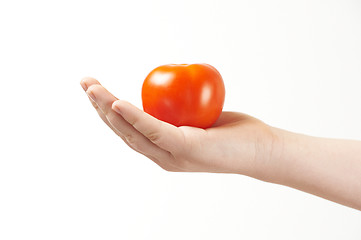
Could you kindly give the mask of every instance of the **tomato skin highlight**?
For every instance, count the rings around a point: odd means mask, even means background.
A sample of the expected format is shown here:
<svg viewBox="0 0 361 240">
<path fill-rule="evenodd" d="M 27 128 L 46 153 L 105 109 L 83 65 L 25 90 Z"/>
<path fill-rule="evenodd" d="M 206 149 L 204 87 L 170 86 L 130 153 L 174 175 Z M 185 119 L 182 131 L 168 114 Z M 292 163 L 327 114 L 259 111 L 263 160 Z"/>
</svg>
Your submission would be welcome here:
<svg viewBox="0 0 361 240">
<path fill-rule="evenodd" d="M 206 64 L 170 64 L 160 66 L 151 71 L 145 79 L 142 88 L 142 96 L 143 110 L 153 116 L 160 120 L 167 122 L 176 126 L 189 126 L 203 128 L 208 128 L 217 120 L 222 111 L 225 97 L 225 89 L 222 77 L 218 71 L 210 65 Z"/>
</svg>

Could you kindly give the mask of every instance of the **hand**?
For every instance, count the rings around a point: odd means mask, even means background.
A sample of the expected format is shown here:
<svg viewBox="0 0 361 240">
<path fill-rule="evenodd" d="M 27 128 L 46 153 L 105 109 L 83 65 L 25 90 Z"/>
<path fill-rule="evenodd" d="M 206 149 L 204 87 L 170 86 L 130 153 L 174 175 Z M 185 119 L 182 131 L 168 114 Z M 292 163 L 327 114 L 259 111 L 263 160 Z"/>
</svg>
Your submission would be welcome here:
<svg viewBox="0 0 361 240">
<path fill-rule="evenodd" d="M 318 138 L 294 133 L 271 127 L 260 121 L 245 114 L 233 112 L 223 112 L 217 121 L 211 128 L 203 129 L 183 126 L 177 127 L 157 119 L 144 112 L 127 102 L 119 100 L 112 95 L 93 78 L 86 78 L 81 81 L 81 85 L 87 93 L 93 105 L 104 122 L 134 150 L 146 156 L 167 171 L 235 173 L 246 175 L 265 181 L 285 185 L 361 210 L 361 187 L 360 183 L 361 169 L 361 141 Z"/>
<path fill-rule="evenodd" d="M 157 119 L 139 109 L 127 102 L 119 100 L 110 93 L 96 80 L 92 78 L 84 78 L 81 83 L 89 98 L 101 118 L 128 146 L 152 160 L 161 167 L 168 171 L 239 173 L 265 180 L 270 176 L 273 143 L 276 139 L 271 127 L 256 119 L 245 114 L 233 112 L 223 112 L 217 121 L 211 128 L 205 129 L 184 126 L 177 127 Z"/>
</svg>

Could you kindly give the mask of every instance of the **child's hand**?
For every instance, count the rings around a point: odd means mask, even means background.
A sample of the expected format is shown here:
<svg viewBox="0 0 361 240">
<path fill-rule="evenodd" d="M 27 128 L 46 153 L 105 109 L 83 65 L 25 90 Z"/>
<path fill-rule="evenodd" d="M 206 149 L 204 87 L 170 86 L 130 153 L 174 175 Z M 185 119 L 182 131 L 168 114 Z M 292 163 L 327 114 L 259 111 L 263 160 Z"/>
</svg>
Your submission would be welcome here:
<svg viewBox="0 0 361 240">
<path fill-rule="evenodd" d="M 177 127 L 157 119 L 139 109 L 127 102 L 119 100 L 110 93 L 96 80 L 92 78 L 84 78 L 81 83 L 102 120 L 134 150 L 146 156 L 167 171 L 210 172 L 235 173 L 243 174 L 265 180 L 272 175 L 272 151 L 276 139 L 271 127 L 256 119 L 244 114 L 233 112 L 223 112 L 217 121 L 211 128 L 203 129 L 183 126 Z"/>
</svg>

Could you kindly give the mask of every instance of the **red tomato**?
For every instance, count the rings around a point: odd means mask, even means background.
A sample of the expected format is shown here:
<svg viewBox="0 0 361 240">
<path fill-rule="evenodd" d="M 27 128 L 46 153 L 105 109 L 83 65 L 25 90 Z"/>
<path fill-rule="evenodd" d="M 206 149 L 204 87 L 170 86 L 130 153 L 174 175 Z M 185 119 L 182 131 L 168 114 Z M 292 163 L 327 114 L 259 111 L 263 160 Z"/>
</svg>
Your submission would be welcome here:
<svg viewBox="0 0 361 240">
<path fill-rule="evenodd" d="M 190 126 L 202 128 L 210 127 L 218 118 L 222 111 L 225 95 L 225 89 L 222 77 L 218 71 L 210 65 L 206 64 L 171 64 L 157 67 L 149 73 L 144 82 L 142 88 L 142 99 L 144 111 L 160 120 L 170 123 L 176 126 Z"/>
</svg>

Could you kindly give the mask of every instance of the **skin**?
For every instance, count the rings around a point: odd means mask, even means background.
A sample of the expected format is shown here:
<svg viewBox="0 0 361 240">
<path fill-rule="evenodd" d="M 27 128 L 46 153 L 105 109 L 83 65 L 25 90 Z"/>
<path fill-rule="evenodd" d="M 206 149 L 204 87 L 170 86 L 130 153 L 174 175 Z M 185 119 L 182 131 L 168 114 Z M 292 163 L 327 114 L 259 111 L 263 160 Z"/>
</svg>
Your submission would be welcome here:
<svg viewBox="0 0 361 240">
<path fill-rule="evenodd" d="M 275 183 L 291 187 L 356 209 L 361 210 L 361 141 L 319 138 L 290 132 L 272 127 L 257 119 L 242 113 L 232 112 L 223 112 L 217 121 L 211 128 L 203 129 L 183 126 L 177 127 L 157 119 L 139 109 L 126 101 L 119 100 L 104 88 L 97 80 L 88 77 L 81 80 L 81 85 L 101 118 L 130 148 L 146 156 L 167 171 L 178 172 L 205 172 L 242 174 L 268 182 Z"/>
</svg>

